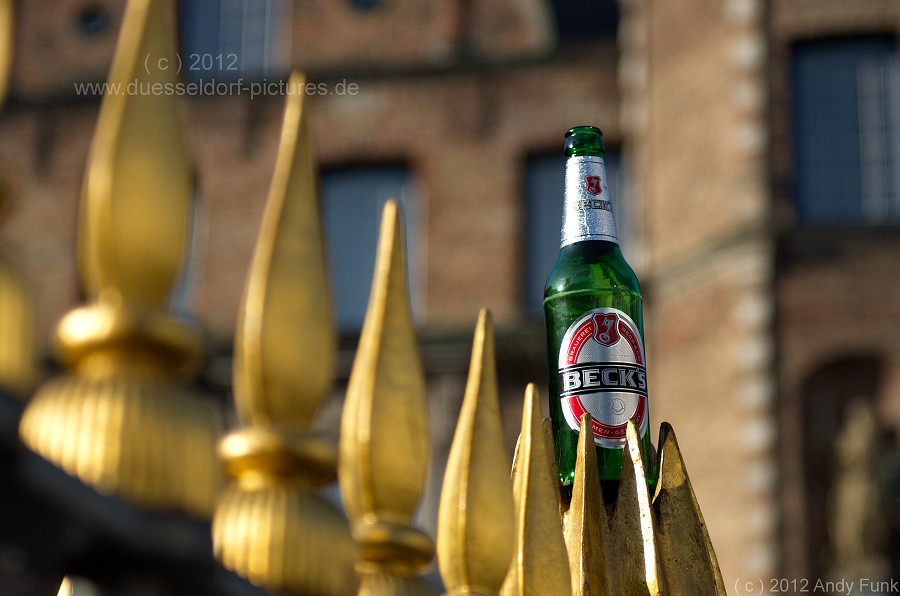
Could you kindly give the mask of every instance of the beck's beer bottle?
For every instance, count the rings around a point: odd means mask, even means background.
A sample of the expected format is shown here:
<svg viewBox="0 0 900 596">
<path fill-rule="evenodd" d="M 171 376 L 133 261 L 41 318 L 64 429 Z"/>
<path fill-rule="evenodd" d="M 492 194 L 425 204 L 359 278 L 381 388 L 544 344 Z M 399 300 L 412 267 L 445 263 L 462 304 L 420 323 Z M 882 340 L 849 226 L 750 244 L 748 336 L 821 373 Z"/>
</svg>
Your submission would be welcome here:
<svg viewBox="0 0 900 596">
<path fill-rule="evenodd" d="M 621 473 L 627 420 L 634 418 L 641 438 L 643 462 L 649 479 L 653 480 L 645 354 L 643 339 L 642 298 L 637 278 L 620 251 L 604 162 L 604 149 L 601 130 L 592 126 L 578 126 L 567 131 L 565 137 L 566 163 L 564 209 L 559 257 L 547 280 L 543 301 L 548 343 L 549 385 L 550 408 L 560 481 L 565 489 L 573 482 L 580 419 L 584 413 L 590 413 L 600 475 L 605 492 L 616 485 Z"/>
</svg>

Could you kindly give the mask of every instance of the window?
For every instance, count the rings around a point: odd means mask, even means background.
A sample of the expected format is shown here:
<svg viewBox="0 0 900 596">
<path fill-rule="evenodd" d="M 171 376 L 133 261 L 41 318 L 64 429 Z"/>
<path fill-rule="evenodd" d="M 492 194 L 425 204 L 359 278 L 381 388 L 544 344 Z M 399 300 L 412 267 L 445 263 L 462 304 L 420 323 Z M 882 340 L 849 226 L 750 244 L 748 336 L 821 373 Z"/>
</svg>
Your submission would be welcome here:
<svg viewBox="0 0 900 596">
<path fill-rule="evenodd" d="M 795 188 L 796 213 L 798 221 L 806 225 L 874 225 L 900 222 L 900 93 L 900 74 L 896 42 L 893 38 L 875 37 L 821 40 L 797 44 L 794 48 L 792 64 Z"/>
<path fill-rule="evenodd" d="M 366 11 L 374 9 L 380 5 L 380 0 L 350 0 L 351 5 L 358 10 L 362 11 Z"/>
<path fill-rule="evenodd" d="M 527 159 L 525 174 L 525 242 L 524 294 L 523 304 L 528 314 L 537 317 L 543 314 L 543 292 L 546 279 L 556 260 L 559 252 L 563 209 L 563 197 L 565 174 L 565 158 L 561 152 L 550 155 L 541 155 Z M 628 233 L 629 220 L 626 206 L 622 199 L 626 191 L 620 157 L 617 151 L 606 149 L 605 161 L 616 222 L 621 241 Z"/>
<path fill-rule="evenodd" d="M 414 315 L 419 294 L 417 290 L 417 259 L 421 254 L 418 238 L 418 213 L 408 170 L 404 167 L 355 167 L 324 171 L 320 181 L 325 240 L 331 279 L 331 288 L 338 326 L 342 333 L 358 333 L 362 326 L 370 293 L 382 208 L 388 199 L 395 198 L 403 209 L 409 285 Z"/>
<path fill-rule="evenodd" d="M 270 76 L 279 77 L 285 75 L 289 68 L 289 53 L 291 0 L 183 0 L 180 4 L 182 47 L 182 71 L 186 80 L 195 82 L 214 79 L 218 81 L 235 81 L 239 79 L 261 81 Z"/>
<path fill-rule="evenodd" d="M 552 0 L 551 4 L 556 24 L 557 33 L 560 44 L 564 45 L 568 42 L 586 41 L 600 39 L 615 39 L 619 18 L 618 3 L 614 0 L 596 0 L 592 1 L 578 0 Z"/>
<path fill-rule="evenodd" d="M 99 35 L 108 30 L 110 23 L 110 16 L 108 8 L 100 4 L 88 4 L 78 13 L 76 22 L 78 29 L 83 35 L 91 37 Z"/>
</svg>

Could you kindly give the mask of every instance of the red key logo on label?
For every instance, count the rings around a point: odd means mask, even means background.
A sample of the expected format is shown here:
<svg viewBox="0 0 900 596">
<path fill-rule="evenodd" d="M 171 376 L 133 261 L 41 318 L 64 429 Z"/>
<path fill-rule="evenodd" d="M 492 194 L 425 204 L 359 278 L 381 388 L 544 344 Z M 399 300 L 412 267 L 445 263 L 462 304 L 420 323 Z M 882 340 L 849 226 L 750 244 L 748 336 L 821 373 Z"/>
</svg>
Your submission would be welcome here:
<svg viewBox="0 0 900 596">
<path fill-rule="evenodd" d="M 601 180 L 600 176 L 596 175 L 589 175 L 585 177 L 586 185 L 586 192 L 593 195 L 599 195 L 602 191 L 602 187 Z"/>
</svg>

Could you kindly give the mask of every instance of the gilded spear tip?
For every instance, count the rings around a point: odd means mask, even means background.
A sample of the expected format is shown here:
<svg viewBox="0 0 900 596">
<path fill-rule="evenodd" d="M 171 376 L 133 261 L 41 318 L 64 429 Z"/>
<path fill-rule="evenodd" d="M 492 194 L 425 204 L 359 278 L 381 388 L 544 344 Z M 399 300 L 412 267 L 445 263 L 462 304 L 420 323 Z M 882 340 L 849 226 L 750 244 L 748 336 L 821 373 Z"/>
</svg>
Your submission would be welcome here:
<svg viewBox="0 0 900 596">
<path fill-rule="evenodd" d="M 244 426 L 226 435 L 219 444 L 219 454 L 232 481 L 219 499 L 213 523 L 213 544 L 216 557 L 228 568 L 264 587 L 306 594 L 346 594 L 358 592 L 358 579 L 353 570 L 357 552 L 344 516 L 315 491 L 335 479 L 338 458 L 333 442 L 310 428 L 318 408 L 331 386 L 336 349 L 319 212 L 309 126 L 309 111 L 302 94 L 290 94 L 286 102 L 276 165 L 246 284 L 236 332 L 234 371 L 235 402 Z M 302 86 L 303 75 L 295 72 L 291 78 L 292 85 Z"/>
<path fill-rule="evenodd" d="M 298 428 L 306 428 L 331 387 L 337 350 L 318 203 L 314 159 L 310 134 L 310 115 L 303 94 L 291 94 L 287 100 L 275 169 L 236 327 L 234 380 L 236 405 L 242 420 L 248 423 L 276 423 Z M 303 74 L 295 71 L 291 77 L 292 84 L 302 85 Z"/>
<path fill-rule="evenodd" d="M 660 475 L 654 502 L 659 530 L 657 537 L 660 559 L 670 591 L 677 593 L 696 593 L 705 592 L 723 595 L 726 593 L 722 576 L 706 525 L 690 481 L 674 431 L 668 423 L 662 423 L 659 438 Z"/>
<path fill-rule="evenodd" d="M 79 235 L 79 261 L 83 285 L 92 299 L 105 290 L 119 292 L 127 304 L 153 308 L 165 307 L 172 288 L 180 273 L 187 248 L 193 214 L 194 170 L 185 136 L 184 120 L 180 98 L 174 95 L 144 91 L 154 84 L 174 84 L 179 80 L 175 68 L 156 68 L 161 64 L 177 64 L 174 10 L 172 0 L 133 0 L 127 4 L 109 77 L 110 89 L 118 88 L 125 91 L 107 93 L 102 101 L 84 182 Z"/>
<path fill-rule="evenodd" d="M 386 203 L 383 210 L 371 295 L 348 386 L 341 426 L 339 472 L 346 507 L 351 518 L 357 522 L 384 514 L 394 518 L 411 518 L 424 488 L 428 455 L 428 427 L 424 375 L 408 299 L 402 241 L 402 222 L 397 204 L 392 200 Z M 396 466 L 396 453 L 406 453 L 405 466 Z"/>
<path fill-rule="evenodd" d="M 412 526 L 412 518 L 425 486 L 429 451 L 427 405 L 424 374 L 408 301 L 400 212 L 395 201 L 388 201 L 383 210 L 370 300 L 348 386 L 341 423 L 339 477 L 343 500 L 360 550 L 361 593 L 374 594 L 420 593 L 422 587 L 415 575 L 434 558 L 434 544 L 431 538 Z M 403 464 L 398 466 L 397 453 L 404 454 Z"/>
<path fill-rule="evenodd" d="M 2 105 L 6 99 L 13 62 L 14 34 L 14 19 L 15 15 L 14 6 L 14 0 L 0 0 L 0 105 Z M 2 198 L 0 198 L 0 206 L 2 206 Z"/>
<path fill-rule="evenodd" d="M 584 413 L 581 418 L 571 504 L 566 516 L 565 532 L 572 580 L 573 593 L 583 595 L 604 596 L 612 593 L 606 562 L 608 558 L 607 542 L 609 532 L 607 515 L 601 490 L 590 413 Z"/>
<path fill-rule="evenodd" d="M 500 589 L 512 558 L 514 539 L 514 525 L 512 485 L 507 474 L 510 464 L 505 442 L 497 385 L 492 318 L 488 309 L 481 309 L 476 327 L 466 390 L 445 473 L 438 518 L 438 562 L 449 593 L 496 592 Z"/>
<path fill-rule="evenodd" d="M 542 423 L 539 392 L 536 385 L 532 383 L 526 387 L 521 432 L 514 475 L 514 488 L 516 519 L 516 540 L 513 562 L 502 591 L 504 595 L 545 594 L 568 594 L 571 589 L 571 578 L 559 512 L 557 483 L 555 470 L 551 463 Z"/>
</svg>

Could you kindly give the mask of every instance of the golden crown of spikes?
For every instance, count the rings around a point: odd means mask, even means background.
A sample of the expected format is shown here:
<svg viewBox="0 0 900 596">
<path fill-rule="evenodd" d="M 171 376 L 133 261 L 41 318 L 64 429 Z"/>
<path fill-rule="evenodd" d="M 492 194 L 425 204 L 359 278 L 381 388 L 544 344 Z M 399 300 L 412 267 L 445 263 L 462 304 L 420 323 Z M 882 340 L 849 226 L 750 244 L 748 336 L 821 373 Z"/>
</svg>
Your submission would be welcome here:
<svg viewBox="0 0 900 596">
<path fill-rule="evenodd" d="M 663 423 L 659 439 L 659 479 L 655 494 L 649 494 L 634 426 L 628 426 L 625 463 L 616 503 L 603 503 L 592 442 L 581 440 L 571 503 L 560 501 L 546 421 L 541 420 L 537 388 L 527 387 L 520 439 L 512 463 L 505 448 L 496 377 L 491 315 L 482 310 L 475 331 L 469 376 L 442 489 L 436 542 L 411 524 L 426 481 L 428 447 L 425 382 L 407 297 L 401 214 L 393 201 L 384 208 L 370 301 L 346 397 L 338 447 L 311 430 L 318 408 L 330 389 L 336 355 L 307 111 L 302 94 L 288 97 L 272 183 L 247 282 L 235 340 L 234 390 L 241 427 L 220 438 L 214 415 L 185 383 L 203 347 L 195 330 L 167 313 L 167 303 L 185 255 L 195 181 L 178 97 L 163 95 L 109 95 L 104 97 L 84 182 L 78 254 L 87 303 L 64 316 L 57 329 L 58 349 L 68 372 L 38 389 L 21 419 L 20 434 L 26 446 L 98 490 L 149 510 L 177 509 L 211 519 L 215 555 L 224 566 L 262 587 L 302 594 L 421 594 L 433 591 L 419 576 L 436 559 L 448 594 L 725 594 L 722 577 L 672 429 Z M 172 0 L 131 0 L 128 4 L 109 82 L 174 82 L 172 71 L 146 70 L 142 56 L 175 56 L 175 29 Z M 33 379 L 27 301 L 20 278 L 4 259 L 0 264 L 0 383 L 23 391 Z M 339 479 L 346 516 L 320 497 L 317 489 Z M 0 57 L 3 74 L 9 73 L 10 1 L 0 3 L 2 30 L 8 40 Z M 219 482 L 221 461 L 230 479 Z M 580 437 L 590 436 L 584 419 Z"/>
</svg>

